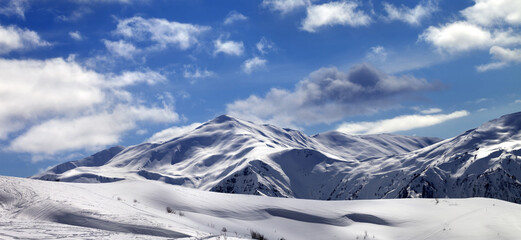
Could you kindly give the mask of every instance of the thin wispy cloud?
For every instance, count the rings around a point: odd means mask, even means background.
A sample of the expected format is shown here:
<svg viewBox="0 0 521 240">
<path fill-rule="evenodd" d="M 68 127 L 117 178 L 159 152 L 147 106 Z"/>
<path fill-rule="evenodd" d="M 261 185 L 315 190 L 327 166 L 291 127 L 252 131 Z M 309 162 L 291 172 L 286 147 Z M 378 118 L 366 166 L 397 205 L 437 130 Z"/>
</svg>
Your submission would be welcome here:
<svg viewBox="0 0 521 240">
<path fill-rule="evenodd" d="M 245 21 L 249 18 L 244 15 L 236 11 L 231 11 L 228 15 L 224 21 L 225 26 L 226 25 L 230 25 L 235 23 L 236 22 Z"/>
<path fill-rule="evenodd" d="M 282 14 L 286 14 L 296 10 L 299 9 L 303 8 L 310 5 L 313 0 L 263 0 L 261 4 L 261 6 L 262 6 L 271 10 L 272 11 L 276 11 L 281 13 Z"/>
<path fill-rule="evenodd" d="M 386 14 L 385 18 L 390 21 L 395 21 L 395 20 L 404 22 L 410 25 L 414 25 L 416 26 L 420 25 L 423 20 L 429 18 L 434 12 L 438 10 L 436 2 L 432 1 L 423 1 L 416 5 L 413 9 L 406 6 L 402 5 L 398 7 L 390 3 L 385 2 L 383 3 Z"/>
<path fill-rule="evenodd" d="M 252 57 L 254 58 L 248 59 L 243 63 L 242 68 L 242 69 L 244 72 L 249 74 L 256 70 L 260 69 L 266 66 L 267 60 L 262 58 L 256 57 Z"/>
<path fill-rule="evenodd" d="M 228 40 L 224 41 L 219 38 L 219 39 L 215 40 L 214 43 L 214 50 L 213 54 L 216 55 L 220 54 L 220 53 L 224 54 L 229 55 L 241 56 L 244 52 L 244 46 L 243 42 L 239 42 Z"/>
<path fill-rule="evenodd" d="M 354 122 L 342 123 L 336 130 L 348 134 L 368 134 L 391 133 L 427 127 L 439 124 L 451 120 L 467 116 L 469 115 L 469 111 L 462 110 L 460 111 L 456 111 L 449 114 L 442 114 L 428 115 L 405 115 L 399 116 L 389 119 L 381 120 L 370 122 Z"/>
</svg>

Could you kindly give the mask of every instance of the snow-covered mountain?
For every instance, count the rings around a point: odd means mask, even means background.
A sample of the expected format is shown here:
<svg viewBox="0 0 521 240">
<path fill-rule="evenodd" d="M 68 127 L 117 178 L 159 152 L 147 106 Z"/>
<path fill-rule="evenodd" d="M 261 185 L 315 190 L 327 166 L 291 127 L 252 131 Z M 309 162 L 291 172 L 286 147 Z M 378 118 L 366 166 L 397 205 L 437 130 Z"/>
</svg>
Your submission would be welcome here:
<svg viewBox="0 0 521 240">
<path fill-rule="evenodd" d="M 489 122 L 476 129 L 470 130 L 457 137 L 442 141 L 435 138 L 413 137 L 385 134 L 362 136 L 354 136 L 336 132 L 328 132 L 309 137 L 299 131 L 278 128 L 271 125 L 260 125 L 223 115 L 200 126 L 186 135 L 180 136 L 163 143 L 146 143 L 126 148 L 117 147 L 106 150 L 82 160 L 61 164 L 33 178 L 48 180 L 82 182 L 109 182 L 124 179 L 146 179 L 162 181 L 166 183 L 219 192 L 329 200 L 419 197 L 491 197 L 521 203 L 521 184 L 517 179 L 521 177 L 521 113 L 514 113 Z"/>
<path fill-rule="evenodd" d="M 341 180 L 347 170 L 357 166 L 365 159 L 405 153 L 418 149 L 439 141 L 435 138 L 413 137 L 386 134 L 362 136 L 352 136 L 336 132 L 330 132 L 310 137 L 298 131 L 278 128 L 271 125 L 260 125 L 223 115 L 200 126 L 186 135 L 180 136 L 163 143 L 146 143 L 126 148 L 116 147 L 108 149 L 82 160 L 64 163 L 34 177 L 39 179 L 59 181 L 82 182 L 109 182 L 124 179 L 149 179 L 206 190 L 234 193 L 259 194 L 263 195 L 323 199 L 328 198 L 327 191 L 332 191 L 334 186 L 330 184 L 332 179 Z"/>
</svg>

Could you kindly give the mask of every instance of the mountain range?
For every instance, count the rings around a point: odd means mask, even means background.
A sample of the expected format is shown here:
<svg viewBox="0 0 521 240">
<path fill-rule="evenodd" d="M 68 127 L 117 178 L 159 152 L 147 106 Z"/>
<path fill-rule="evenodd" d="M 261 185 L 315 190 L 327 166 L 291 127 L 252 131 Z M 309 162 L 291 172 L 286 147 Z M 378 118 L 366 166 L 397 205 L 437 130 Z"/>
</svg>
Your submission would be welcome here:
<svg viewBox="0 0 521 240">
<path fill-rule="evenodd" d="M 440 198 L 491 197 L 517 203 L 521 203 L 521 140 L 521 112 L 500 117 L 450 139 L 443 140 L 430 137 L 416 137 L 387 134 L 365 135 L 350 135 L 335 131 L 309 136 L 299 131 L 263 124 L 258 124 L 224 115 L 207 122 L 187 133 L 159 143 L 145 143 L 128 147 L 117 146 L 104 150 L 84 159 L 63 163 L 32 177 L 41 180 L 72 182 L 112 182 L 127 179 L 148 179 L 208 191 L 281 197 L 326 200 L 404 198 Z"/>
</svg>

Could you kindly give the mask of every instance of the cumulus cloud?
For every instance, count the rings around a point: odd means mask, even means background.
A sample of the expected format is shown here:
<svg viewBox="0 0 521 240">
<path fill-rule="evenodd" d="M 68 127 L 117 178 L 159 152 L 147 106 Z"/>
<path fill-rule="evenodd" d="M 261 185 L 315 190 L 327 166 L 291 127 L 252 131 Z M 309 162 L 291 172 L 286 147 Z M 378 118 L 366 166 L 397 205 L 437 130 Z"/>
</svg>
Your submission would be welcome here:
<svg viewBox="0 0 521 240">
<path fill-rule="evenodd" d="M 0 24 L 0 54 L 4 54 L 8 53 L 12 51 L 29 49 L 37 47 L 47 46 L 51 44 L 41 39 L 39 35 L 35 32 L 30 30 L 24 29 L 14 26 L 9 26 L 5 27 Z"/>
<path fill-rule="evenodd" d="M 492 32 L 484 27 L 465 21 L 458 21 L 438 27 L 431 26 L 420 35 L 420 39 L 430 43 L 437 47 L 439 50 L 446 51 L 450 53 L 460 52 L 478 49 L 487 49 L 494 45 L 506 46 L 510 45 L 521 44 L 521 35 L 517 35 L 511 30 L 496 30 Z"/>
<path fill-rule="evenodd" d="M 493 46 L 489 51 L 492 56 L 492 58 L 498 60 L 496 61 L 488 64 L 482 65 L 480 65 L 476 67 L 479 72 L 481 72 L 498 69 L 505 67 L 513 63 L 521 63 L 521 49 L 512 49 L 504 48 L 497 46 Z"/>
<path fill-rule="evenodd" d="M 69 36 L 73 39 L 79 41 L 83 40 L 83 38 L 80 32 L 78 31 L 71 31 L 70 33 L 69 31 Z"/>
<path fill-rule="evenodd" d="M 277 11 L 281 13 L 282 14 L 286 14 L 295 10 L 301 8 L 311 5 L 312 0 L 264 0 L 262 1 L 261 6 L 268 8 L 272 11 Z"/>
<path fill-rule="evenodd" d="M 384 10 L 387 14 L 386 18 L 391 21 L 396 20 L 401 21 L 407 23 L 411 25 L 420 25 L 421 21 L 431 16 L 433 12 L 437 11 L 437 6 L 435 2 L 431 1 L 423 1 L 416 5 L 413 9 L 403 5 L 399 7 L 397 7 L 392 4 L 384 2 Z"/>
<path fill-rule="evenodd" d="M 371 20 L 370 16 L 366 14 L 361 10 L 357 10 L 358 6 L 357 2 L 340 1 L 342 2 L 331 2 L 318 5 L 312 5 L 307 7 L 307 16 L 302 22 L 301 29 L 310 32 L 316 32 L 320 28 L 327 26 L 340 25 L 347 25 L 355 27 L 358 26 L 365 26 L 370 24 Z"/>
<path fill-rule="evenodd" d="M 135 128 L 138 121 L 156 122 L 163 123 L 178 119 L 178 115 L 170 110 L 161 108 L 148 108 L 143 106 L 135 107 L 127 105 L 117 105 L 113 111 L 109 112 L 104 112 L 73 118 L 52 119 L 32 127 L 23 134 L 12 141 L 8 149 L 12 151 L 46 154 L 52 154 L 58 152 L 67 150 L 90 149 L 94 149 L 118 143 L 123 133 Z"/>
<path fill-rule="evenodd" d="M 152 44 L 151 49 L 164 49 L 170 46 L 174 46 L 184 51 L 198 43 L 198 37 L 203 33 L 211 29 L 210 27 L 172 21 L 169 21 L 165 19 L 152 18 L 146 19 L 139 16 L 135 17 L 119 20 L 115 33 L 133 41 L 148 43 Z"/>
<path fill-rule="evenodd" d="M 121 134 L 136 127 L 137 122 L 141 121 L 160 122 L 173 122 L 179 120 L 171 105 L 165 102 L 161 107 L 148 107 L 145 102 L 135 99 L 132 94 L 124 89 L 128 86 L 142 83 L 153 84 L 163 81 L 167 78 L 154 71 L 134 72 L 125 72 L 121 74 L 103 74 L 87 69 L 70 59 L 55 58 L 44 60 L 20 60 L 0 59 L 0 93 L 1 97 L 0 102 L 0 124 L 5 127 L 0 128 L 0 139 L 6 140 L 11 133 L 17 133 L 16 138 L 10 142 L 9 150 L 23 152 L 52 154 L 60 151 L 75 150 L 117 143 Z"/>
<path fill-rule="evenodd" d="M 267 61 L 268 60 L 257 57 L 252 57 L 254 58 L 248 59 L 243 63 L 242 68 L 242 69 L 244 72 L 249 74 L 255 70 L 265 67 Z"/>
<path fill-rule="evenodd" d="M 115 41 L 103 40 L 103 42 L 108 51 L 114 55 L 128 59 L 133 59 L 134 55 L 140 52 L 140 50 L 135 47 L 132 43 L 127 42 L 123 40 Z"/>
<path fill-rule="evenodd" d="M 439 26 L 431 26 L 424 31 L 418 38 L 431 44 L 440 50 L 450 53 L 489 49 L 493 58 L 501 58 L 500 52 L 515 52 L 517 49 L 506 49 L 521 45 L 521 36 L 519 33 L 519 28 L 521 24 L 521 2 L 517 0 L 474 0 L 475 4 L 464 9 L 460 12 L 462 19 L 443 24 Z M 498 61 L 476 67 L 478 71 L 485 71 L 502 68 L 518 61 L 503 61 Z"/>
<path fill-rule="evenodd" d="M 25 11 L 29 6 L 29 1 L 27 0 L 6 0 L 4 1 L 0 1 L 0 3 L 2 2 L 6 2 L 4 6 L 0 8 L 0 14 L 4 15 L 9 16 L 17 15 L 23 19 L 25 19 Z"/>
<path fill-rule="evenodd" d="M 517 0 L 474 0 L 475 4 L 461 11 L 461 13 L 468 21 L 476 23 L 485 26 L 500 25 L 504 24 L 515 25 L 521 25 L 521 2 Z"/>
<path fill-rule="evenodd" d="M 419 79 L 409 75 L 397 76 L 388 75 L 367 64 L 362 64 L 354 67 L 347 73 L 339 71 L 335 68 L 322 68 L 312 73 L 305 79 L 299 82 L 292 91 L 283 89 L 273 88 L 263 97 L 252 95 L 246 99 L 236 101 L 227 105 L 227 113 L 242 118 L 258 121 L 269 122 L 290 127 L 305 124 L 332 123 L 345 117 L 360 114 L 366 114 L 393 107 L 419 92 L 438 89 L 439 85 L 430 83 L 423 79 Z"/>
<path fill-rule="evenodd" d="M 231 55 L 241 56 L 243 54 L 244 50 L 244 46 L 243 42 L 227 41 L 223 41 L 220 39 L 218 39 L 214 41 L 214 55 L 216 55 L 220 53 Z"/>
<path fill-rule="evenodd" d="M 463 110 L 447 114 L 425 115 L 404 115 L 393 118 L 371 122 L 354 122 L 344 123 L 339 126 L 337 130 L 338 131 L 349 134 L 367 134 L 390 133 L 409 130 L 431 126 L 439 124 L 450 120 L 468 116 L 470 112 Z"/>
<path fill-rule="evenodd" d="M 197 123 L 197 122 L 189 125 L 183 126 L 176 126 L 162 130 L 162 131 L 156 133 L 148 139 L 147 138 L 146 142 L 155 143 L 161 143 L 183 135 L 188 133 L 201 125 L 201 123 Z"/>
<path fill-rule="evenodd" d="M 225 26 L 226 25 L 230 25 L 236 22 L 240 21 L 244 21 L 248 19 L 249 18 L 242 14 L 237 12 L 238 11 L 231 11 L 228 15 L 224 21 Z"/>
</svg>

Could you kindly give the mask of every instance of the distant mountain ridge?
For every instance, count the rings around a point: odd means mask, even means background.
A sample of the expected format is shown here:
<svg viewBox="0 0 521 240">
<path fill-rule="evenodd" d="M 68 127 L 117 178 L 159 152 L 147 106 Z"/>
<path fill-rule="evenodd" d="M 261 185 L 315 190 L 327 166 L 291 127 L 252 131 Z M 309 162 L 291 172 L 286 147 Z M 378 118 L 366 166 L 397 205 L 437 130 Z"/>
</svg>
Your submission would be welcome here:
<svg viewBox="0 0 521 240">
<path fill-rule="evenodd" d="M 119 147 L 108 149 L 84 159 L 61 164 L 33 177 L 44 180 L 80 182 L 107 182 L 128 179 L 145 179 L 161 181 L 172 184 L 219 192 L 329 200 L 419 197 L 492 197 L 514 202 L 521 202 L 521 184 L 517 179 L 521 178 L 521 113 L 514 113 L 489 122 L 476 129 L 470 130 L 454 138 L 441 141 L 437 138 L 415 137 L 387 134 L 356 136 L 335 132 L 329 132 L 308 136 L 298 131 L 280 128 L 270 125 L 261 125 L 223 115 L 203 124 L 191 132 L 162 143 L 146 143 L 125 148 Z"/>
</svg>

